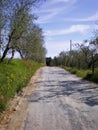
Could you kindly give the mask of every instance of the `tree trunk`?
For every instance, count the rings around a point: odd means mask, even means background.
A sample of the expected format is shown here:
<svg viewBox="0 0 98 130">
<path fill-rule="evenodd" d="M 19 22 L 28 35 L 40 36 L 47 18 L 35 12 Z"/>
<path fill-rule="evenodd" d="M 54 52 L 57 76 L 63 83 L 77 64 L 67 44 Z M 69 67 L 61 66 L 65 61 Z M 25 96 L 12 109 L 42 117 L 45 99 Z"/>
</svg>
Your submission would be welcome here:
<svg viewBox="0 0 98 130">
<path fill-rule="evenodd" d="M 17 47 L 16 51 L 19 52 L 20 55 L 23 60 L 24 58 L 22 54 L 20 49 L 18 48 Z"/>
<path fill-rule="evenodd" d="M 8 60 L 6 64 L 9 64 L 14 57 L 15 50 L 16 49 L 12 48 L 12 55 L 10 59 Z"/>
<path fill-rule="evenodd" d="M 95 67 L 94 57 L 92 55 L 92 74 L 94 74 L 94 69 L 95 71 L 94 67 Z"/>
<path fill-rule="evenodd" d="M 0 61 L 3 62 L 3 61 L 6 56 L 9 49 L 9 44 L 7 44 L 6 49 L 4 51 Z"/>
<path fill-rule="evenodd" d="M 13 31 L 12 31 L 10 36 L 9 37 L 8 43 L 4 51 L 0 61 L 3 62 L 4 58 L 6 57 L 7 53 L 9 50 L 9 45 L 10 43 L 15 30 L 14 28 Z"/>
</svg>

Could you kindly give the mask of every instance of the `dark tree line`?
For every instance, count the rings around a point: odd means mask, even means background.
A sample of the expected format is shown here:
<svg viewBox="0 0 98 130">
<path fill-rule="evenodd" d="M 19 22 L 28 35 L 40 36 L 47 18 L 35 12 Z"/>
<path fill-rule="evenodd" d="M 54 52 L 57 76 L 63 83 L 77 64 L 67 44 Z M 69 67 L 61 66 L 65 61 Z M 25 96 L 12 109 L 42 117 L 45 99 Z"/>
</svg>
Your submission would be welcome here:
<svg viewBox="0 0 98 130">
<path fill-rule="evenodd" d="M 8 54 L 10 53 L 11 56 L 8 62 L 10 62 L 12 58 L 13 59 L 15 52 L 17 52 L 20 54 L 21 58 L 34 60 L 40 62 L 44 62 L 46 53 L 46 50 L 44 46 L 44 38 L 42 30 L 36 23 L 35 25 L 36 16 L 33 14 L 31 14 L 31 8 L 38 4 L 42 0 L 0 0 L 0 49 L 2 50 L 1 61 L 2 63 L 3 61 L 7 55 Z"/>
</svg>

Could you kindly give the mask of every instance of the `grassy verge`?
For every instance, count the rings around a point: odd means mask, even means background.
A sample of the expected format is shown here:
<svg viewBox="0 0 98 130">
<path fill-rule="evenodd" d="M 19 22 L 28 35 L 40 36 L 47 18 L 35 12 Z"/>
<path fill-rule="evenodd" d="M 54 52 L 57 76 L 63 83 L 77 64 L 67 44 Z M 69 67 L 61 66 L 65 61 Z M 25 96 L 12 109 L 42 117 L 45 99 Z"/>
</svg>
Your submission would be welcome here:
<svg viewBox="0 0 98 130">
<path fill-rule="evenodd" d="M 96 83 L 98 83 L 98 69 L 95 69 L 95 73 L 93 75 L 91 71 L 92 70 L 86 70 L 74 68 L 69 67 L 65 67 L 63 68 L 70 72 L 77 75 L 78 76 L 83 78 L 84 79 L 95 82 Z"/>
<path fill-rule="evenodd" d="M 18 94 L 19 90 L 20 92 L 22 88 L 26 86 L 29 81 L 31 77 L 32 76 L 33 76 L 35 72 L 39 67 L 43 66 L 43 64 L 41 64 L 31 61 L 26 61 L 20 60 L 16 59 L 18 60 L 13 60 L 9 65 L 3 64 L 5 63 L 0 63 L 0 112 L 3 111 L 6 107 L 6 105 L 10 98 L 11 98 L 15 95 L 16 91 Z"/>
</svg>

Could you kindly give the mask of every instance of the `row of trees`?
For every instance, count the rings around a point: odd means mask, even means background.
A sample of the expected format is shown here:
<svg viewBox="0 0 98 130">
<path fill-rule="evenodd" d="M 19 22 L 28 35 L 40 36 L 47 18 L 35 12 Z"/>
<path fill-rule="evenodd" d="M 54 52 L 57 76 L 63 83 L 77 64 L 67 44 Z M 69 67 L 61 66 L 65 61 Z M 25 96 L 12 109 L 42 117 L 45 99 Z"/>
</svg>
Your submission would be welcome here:
<svg viewBox="0 0 98 130">
<path fill-rule="evenodd" d="M 0 59 L 2 63 L 4 59 L 10 52 L 11 56 L 11 57 L 8 62 L 14 57 L 15 52 L 17 52 L 20 54 L 21 58 L 28 59 L 29 59 L 40 62 L 44 62 L 46 53 L 46 50 L 44 46 L 44 39 L 42 30 L 36 23 L 35 25 L 35 20 L 38 18 L 33 14 L 31 14 L 31 8 L 38 4 L 41 1 L 39 0 L 0 0 L 0 49 L 2 52 L 1 59 Z"/>
<path fill-rule="evenodd" d="M 59 56 L 55 57 L 54 58 L 54 59 L 49 58 L 51 57 L 47 58 L 47 65 L 53 66 L 52 65 L 58 66 L 62 65 L 63 66 L 74 67 L 79 69 L 83 68 L 81 69 L 92 69 L 92 73 L 94 73 L 94 68 L 98 67 L 98 35 L 95 36 L 97 37 L 93 40 L 90 40 L 89 43 L 86 39 L 82 44 L 77 43 L 76 45 L 76 49 L 75 50 L 71 50 L 66 52 L 64 51 L 60 52 Z"/>
</svg>

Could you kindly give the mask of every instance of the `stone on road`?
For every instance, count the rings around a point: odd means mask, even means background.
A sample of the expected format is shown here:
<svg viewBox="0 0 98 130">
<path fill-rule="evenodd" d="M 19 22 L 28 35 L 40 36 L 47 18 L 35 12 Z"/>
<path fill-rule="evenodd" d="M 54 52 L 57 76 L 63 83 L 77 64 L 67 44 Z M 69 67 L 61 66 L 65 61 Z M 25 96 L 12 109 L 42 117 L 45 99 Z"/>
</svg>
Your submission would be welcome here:
<svg viewBox="0 0 98 130">
<path fill-rule="evenodd" d="M 95 84 L 81 79 L 69 73 L 63 69 L 56 67 L 44 67 L 40 69 L 40 70 L 38 79 L 35 82 L 36 89 L 34 90 L 28 100 L 29 104 L 28 106 L 27 117 L 25 123 L 24 130 L 98 130 L 98 85 Z"/>
</svg>

